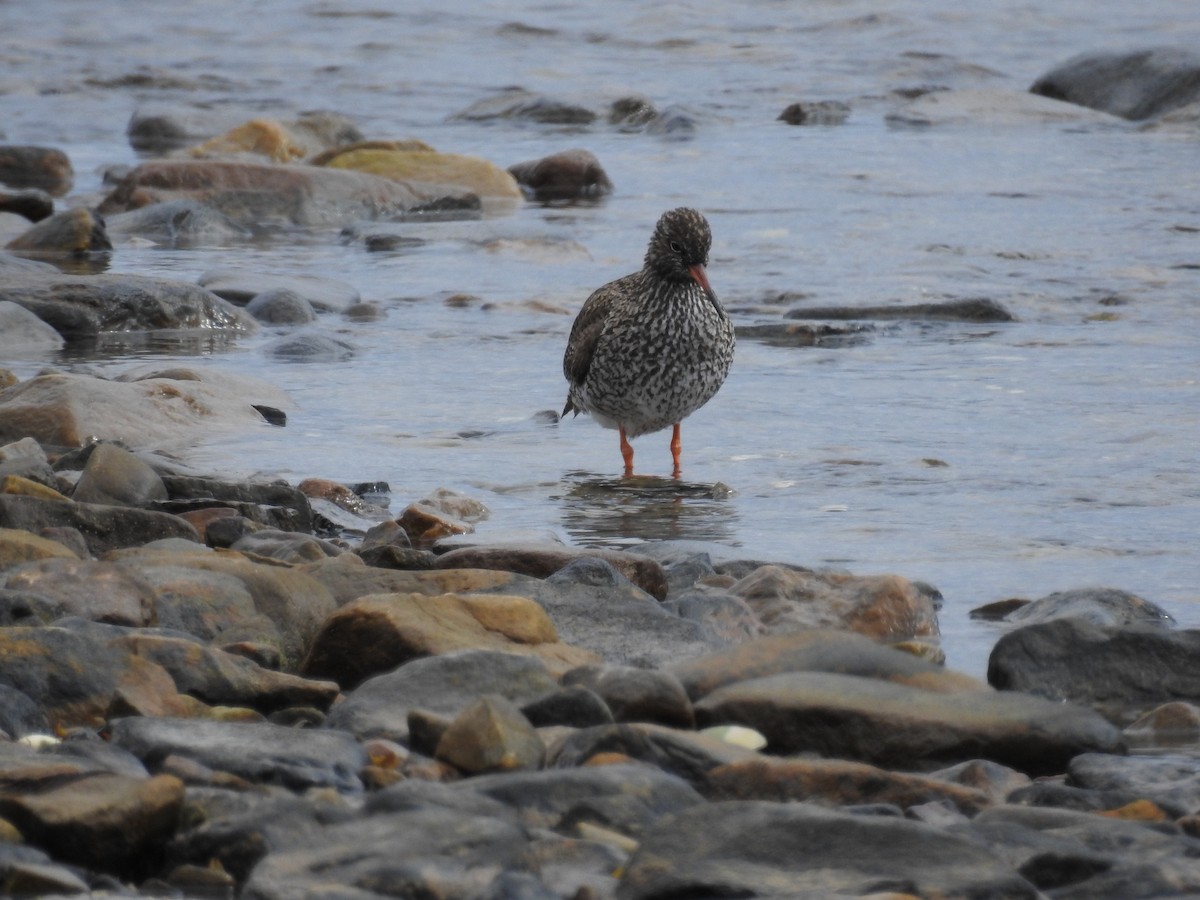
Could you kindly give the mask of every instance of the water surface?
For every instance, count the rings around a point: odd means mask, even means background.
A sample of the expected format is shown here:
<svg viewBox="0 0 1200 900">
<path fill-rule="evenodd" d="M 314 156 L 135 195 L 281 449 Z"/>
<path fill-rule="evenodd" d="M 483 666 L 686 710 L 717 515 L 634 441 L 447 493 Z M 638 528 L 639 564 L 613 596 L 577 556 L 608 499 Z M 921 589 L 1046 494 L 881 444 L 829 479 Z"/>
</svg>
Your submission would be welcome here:
<svg viewBox="0 0 1200 900">
<path fill-rule="evenodd" d="M 481 3 L 465 14 L 432 3 L 128 3 L 92 1 L 0 5 L 0 132 L 7 142 L 58 145 L 76 164 L 75 204 L 99 196 L 104 167 L 137 163 L 124 129 L 134 109 L 198 107 L 285 119 L 318 107 L 351 115 L 370 138 L 417 137 L 443 150 L 481 155 L 503 166 L 579 145 L 597 154 L 617 189 L 598 206 L 523 206 L 509 217 L 419 226 L 424 244 L 376 254 L 330 230 L 281 234 L 246 245 L 188 250 L 121 244 L 110 269 L 191 280 L 216 267 L 340 278 L 386 311 L 382 321 L 356 324 L 326 315 L 316 327 L 356 346 L 350 362 L 287 364 L 263 353 L 280 331 L 213 345 L 114 341 L 98 351 L 4 361 L 24 377 L 47 365 L 102 373 L 168 360 L 256 375 L 286 388 L 296 403 L 286 427 L 215 439 L 192 452 L 194 464 L 226 474 L 389 481 L 395 510 L 441 486 L 479 497 L 493 510 L 482 531 L 552 534 L 579 545 L 627 546 L 658 537 L 717 541 L 744 555 L 928 580 L 946 596 L 941 622 L 951 666 L 981 673 L 996 630 L 967 618 L 979 603 L 1091 585 L 1126 588 L 1166 607 L 1183 626 L 1200 625 L 1198 422 L 1200 215 L 1195 134 L 1147 133 L 1125 124 L 973 122 L 917 128 L 888 124 L 901 92 L 936 87 L 1022 90 L 1049 67 L 1080 51 L 1196 42 L 1200 23 L 1182 0 L 1121 4 L 1004 2 L 971 9 L 950 0 L 881 3 Z M 684 424 L 684 482 L 621 483 L 617 437 L 583 418 L 550 424 L 566 397 L 560 358 L 573 313 L 593 288 L 638 266 L 656 216 L 682 203 L 704 210 L 715 234 L 710 279 L 739 324 L 774 322 L 790 306 L 916 302 L 989 296 L 1019 317 L 1008 325 L 881 323 L 869 341 L 848 347 L 790 348 L 743 340 L 722 393 Z M 511 84 L 601 109 L 614 98 L 638 93 L 695 121 L 686 134 L 625 133 L 602 122 L 583 128 L 454 120 L 453 114 Z M 788 103 L 830 99 L 852 104 L 846 125 L 796 128 L 774 120 Z M 661 476 L 670 472 L 666 433 L 636 441 L 638 471 Z M 456 292 L 479 298 L 462 306 L 443 302 Z"/>
</svg>

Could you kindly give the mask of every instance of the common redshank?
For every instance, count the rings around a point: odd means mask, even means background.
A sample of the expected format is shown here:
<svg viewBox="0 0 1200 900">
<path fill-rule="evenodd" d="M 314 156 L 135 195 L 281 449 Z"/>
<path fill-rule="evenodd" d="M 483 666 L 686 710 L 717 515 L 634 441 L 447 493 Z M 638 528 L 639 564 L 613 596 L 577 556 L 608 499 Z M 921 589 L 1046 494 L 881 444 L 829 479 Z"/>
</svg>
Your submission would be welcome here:
<svg viewBox="0 0 1200 900">
<path fill-rule="evenodd" d="M 618 429 L 626 477 L 633 474 L 633 449 L 628 439 L 673 426 L 671 449 L 674 477 L 680 477 L 680 422 L 711 399 L 723 384 L 732 362 L 735 342 L 733 325 L 709 283 L 706 272 L 711 241 L 710 227 L 703 215 L 691 208 L 678 208 L 662 214 L 650 240 L 641 270 L 601 286 L 586 299 L 572 327 L 562 365 L 570 387 L 563 414 L 587 412 L 603 427 Z"/>
</svg>

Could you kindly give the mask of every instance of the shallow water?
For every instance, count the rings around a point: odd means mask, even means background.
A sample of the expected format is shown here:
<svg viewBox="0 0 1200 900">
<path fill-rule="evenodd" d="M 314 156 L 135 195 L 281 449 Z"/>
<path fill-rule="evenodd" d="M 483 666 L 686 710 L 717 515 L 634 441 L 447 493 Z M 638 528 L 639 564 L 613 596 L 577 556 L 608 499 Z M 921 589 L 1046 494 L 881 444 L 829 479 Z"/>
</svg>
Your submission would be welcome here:
<svg viewBox="0 0 1200 900">
<path fill-rule="evenodd" d="M 278 363 L 262 352 L 279 332 L 213 345 L 110 341 L 101 353 L 5 360 L 21 376 L 48 364 L 106 372 L 167 358 L 260 376 L 286 389 L 296 402 L 287 428 L 211 440 L 190 458 L 220 473 L 389 481 L 397 510 L 436 487 L 453 487 L 486 501 L 493 514 L 480 530 L 552 533 L 577 544 L 620 546 L 660 537 L 720 541 L 743 555 L 904 575 L 936 584 L 946 598 L 940 621 L 950 665 L 981 674 L 996 629 L 967 618 L 974 605 L 1093 584 L 1128 589 L 1166 607 L 1181 625 L 1200 626 L 1200 482 L 1195 463 L 1200 421 L 1200 215 L 1195 136 L 1140 132 L 1130 125 L 1055 124 L 888 125 L 897 90 L 929 85 L 1023 89 L 1047 68 L 1080 51 L 1196 42 L 1200 23 L 1183 0 L 1126 5 L 999 3 L 965 10 L 959 2 L 674 4 L 490 2 L 453 14 L 437 4 L 259 3 L 130 4 L 95 1 L 0 5 L 0 135 L 9 142 L 59 145 L 76 164 L 75 203 L 100 193 L 102 167 L 137 162 L 123 132 L 135 108 L 194 104 L 282 118 L 319 107 L 351 114 L 370 138 L 418 137 L 443 150 L 481 155 L 503 166 L 578 145 L 596 153 L 617 187 L 612 199 L 591 207 L 524 206 L 507 217 L 418 226 L 425 244 L 377 254 L 331 231 L 283 234 L 245 246 L 188 250 L 118 245 L 110 269 L 189 280 L 217 267 L 337 277 L 386 309 L 383 321 L 360 325 L 325 316 L 317 327 L 357 347 L 349 363 Z M 1008 325 L 882 323 L 866 344 L 794 349 L 741 340 L 731 377 L 715 400 L 684 424 L 684 484 L 657 479 L 622 483 L 616 436 L 583 419 L 547 424 L 566 396 L 560 357 L 572 314 L 591 289 L 638 266 L 652 223 L 664 209 L 686 203 L 706 211 L 715 236 L 709 277 L 739 324 L 779 321 L 764 303 L 784 291 L 807 295 L 781 307 L 993 297 L 1021 319 Z M 687 137 L 622 132 L 600 122 L 582 129 L 452 120 L 453 113 L 509 84 L 597 107 L 634 92 L 693 115 L 698 127 Z M 844 126 L 795 128 L 774 120 L 791 101 L 845 99 L 855 110 Z M 637 440 L 637 469 L 650 476 L 670 472 L 666 433 Z M 442 301 L 460 291 L 480 298 L 462 307 Z"/>
</svg>

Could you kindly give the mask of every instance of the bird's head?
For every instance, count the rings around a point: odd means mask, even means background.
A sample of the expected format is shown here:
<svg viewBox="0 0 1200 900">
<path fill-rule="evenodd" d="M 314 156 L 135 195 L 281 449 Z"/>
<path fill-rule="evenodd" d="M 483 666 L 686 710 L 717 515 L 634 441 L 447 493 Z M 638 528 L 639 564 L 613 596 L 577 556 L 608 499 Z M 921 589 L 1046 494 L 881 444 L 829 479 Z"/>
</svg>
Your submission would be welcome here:
<svg viewBox="0 0 1200 900">
<path fill-rule="evenodd" d="M 650 241 L 645 259 L 645 266 L 663 280 L 682 283 L 694 281 L 711 297 L 715 297 L 706 277 L 706 268 L 711 242 L 711 232 L 708 222 L 702 214 L 692 208 L 677 208 L 664 213 L 659 220 Z"/>
</svg>

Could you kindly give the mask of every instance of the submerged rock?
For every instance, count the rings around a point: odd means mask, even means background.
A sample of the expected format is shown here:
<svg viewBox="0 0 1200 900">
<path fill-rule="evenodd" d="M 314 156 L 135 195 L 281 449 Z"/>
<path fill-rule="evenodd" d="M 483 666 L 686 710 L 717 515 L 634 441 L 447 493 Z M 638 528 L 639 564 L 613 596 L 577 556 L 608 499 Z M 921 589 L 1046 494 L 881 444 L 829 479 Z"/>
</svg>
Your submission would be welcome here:
<svg viewBox="0 0 1200 900">
<path fill-rule="evenodd" d="M 252 318 L 204 289 L 188 283 L 153 277 L 123 274 L 73 275 L 49 271 L 30 272 L 10 273 L 0 285 L 0 298 L 24 306 L 67 338 L 93 336 L 101 333 L 167 329 L 175 330 L 198 329 L 253 333 L 258 327 Z"/>
<path fill-rule="evenodd" d="M 1185 106 L 1200 99 L 1200 55 L 1191 47 L 1179 45 L 1158 47 L 1132 51 L 1087 52 L 1073 57 L 1038 78 L 1029 89 L 1032 93 L 1107 112 L 1132 120 L 1142 120 Z"/>
<path fill-rule="evenodd" d="M 889 319 L 942 320 L 976 322 L 1015 322 L 1015 317 L 999 303 L 988 298 L 977 298 L 934 303 L 908 304 L 856 307 L 824 307 L 796 308 L 785 314 L 788 319 Z"/>
<path fill-rule="evenodd" d="M 190 198 L 213 208 L 243 227 L 293 225 L 315 227 L 346 224 L 360 218 L 373 219 L 398 214 L 445 197 L 461 196 L 465 190 L 449 186 L 423 187 L 366 173 L 326 167 L 201 160 L 166 160 L 143 163 L 128 174 L 98 207 L 102 215 L 136 209 L 154 203 Z"/>
<path fill-rule="evenodd" d="M 241 380 L 230 375 L 198 378 L 169 377 L 183 373 L 168 371 L 157 377 L 155 372 L 134 381 L 124 382 L 81 375 L 59 374 L 41 375 L 0 392 L 0 440 L 14 440 L 29 436 L 44 444 L 62 447 L 80 447 L 94 440 L 115 440 L 136 448 L 156 448 L 191 444 L 199 433 L 211 434 L 221 428 L 261 426 L 266 423 L 253 400 L 279 397 L 279 391 L 253 379 Z M 240 383 L 240 394 L 230 390 Z"/>
</svg>

